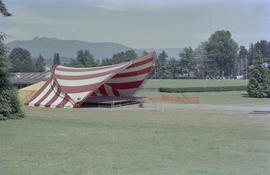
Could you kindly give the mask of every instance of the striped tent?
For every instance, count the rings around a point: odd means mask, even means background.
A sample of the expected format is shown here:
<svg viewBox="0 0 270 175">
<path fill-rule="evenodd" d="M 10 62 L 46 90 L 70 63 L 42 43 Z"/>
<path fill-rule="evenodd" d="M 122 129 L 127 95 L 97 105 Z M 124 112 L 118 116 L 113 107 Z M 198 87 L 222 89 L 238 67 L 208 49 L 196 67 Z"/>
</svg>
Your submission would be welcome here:
<svg viewBox="0 0 270 175">
<path fill-rule="evenodd" d="M 144 84 L 145 80 L 149 78 L 150 74 L 154 67 L 156 59 L 156 53 L 153 52 L 138 58 L 131 61 L 118 64 L 100 67 L 84 68 L 77 68 L 67 67 L 60 65 L 56 65 L 53 69 L 52 74 L 48 81 L 27 101 L 25 103 L 26 106 L 35 106 L 56 108 L 79 107 L 89 98 L 96 96 L 128 97 L 133 96 L 138 89 Z"/>
</svg>

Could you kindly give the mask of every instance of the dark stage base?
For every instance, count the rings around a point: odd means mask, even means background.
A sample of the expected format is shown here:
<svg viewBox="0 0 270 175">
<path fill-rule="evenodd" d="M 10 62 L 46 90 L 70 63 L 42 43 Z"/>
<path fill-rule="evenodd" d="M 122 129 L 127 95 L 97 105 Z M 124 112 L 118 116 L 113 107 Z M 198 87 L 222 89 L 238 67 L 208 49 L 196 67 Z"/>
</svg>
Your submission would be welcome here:
<svg viewBox="0 0 270 175">
<path fill-rule="evenodd" d="M 145 97 L 108 97 L 98 96 L 96 97 L 91 97 L 89 98 L 83 103 L 81 107 L 115 107 L 129 105 L 133 104 L 137 104 L 142 103 L 142 99 Z"/>
</svg>

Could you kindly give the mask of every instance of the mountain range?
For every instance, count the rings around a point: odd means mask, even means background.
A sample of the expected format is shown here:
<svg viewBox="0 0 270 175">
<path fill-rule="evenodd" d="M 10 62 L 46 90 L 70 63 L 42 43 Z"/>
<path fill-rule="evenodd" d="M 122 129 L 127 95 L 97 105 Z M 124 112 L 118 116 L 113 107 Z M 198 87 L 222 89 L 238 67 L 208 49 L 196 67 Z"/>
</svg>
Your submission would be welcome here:
<svg viewBox="0 0 270 175">
<path fill-rule="evenodd" d="M 52 62 L 54 53 L 59 53 L 63 62 L 68 62 L 72 58 L 76 58 L 77 51 L 82 49 L 85 50 L 89 50 L 91 54 L 93 54 L 95 59 L 110 58 L 115 54 L 119 52 L 124 51 L 131 49 L 135 50 L 138 55 L 141 55 L 145 49 L 147 52 L 155 50 L 159 54 L 162 50 L 166 51 L 169 57 L 173 57 L 178 58 L 178 53 L 184 49 L 180 48 L 157 48 L 139 49 L 135 49 L 121 44 L 110 42 L 90 42 L 75 40 L 62 40 L 55 38 L 40 37 L 36 37 L 31 40 L 15 40 L 4 45 L 11 50 L 14 48 L 19 47 L 26 49 L 30 52 L 33 58 L 37 58 L 40 53 L 47 61 Z"/>
</svg>

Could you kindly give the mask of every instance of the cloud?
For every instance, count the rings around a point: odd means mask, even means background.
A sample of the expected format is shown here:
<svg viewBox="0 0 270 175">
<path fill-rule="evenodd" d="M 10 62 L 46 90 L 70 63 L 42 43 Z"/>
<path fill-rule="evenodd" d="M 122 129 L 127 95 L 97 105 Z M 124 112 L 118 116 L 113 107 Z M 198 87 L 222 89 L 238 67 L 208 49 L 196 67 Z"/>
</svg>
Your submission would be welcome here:
<svg viewBox="0 0 270 175">
<path fill-rule="evenodd" d="M 14 12 L 12 17 L 8 19 L 14 23 L 19 24 L 34 24 L 39 25 L 37 24 L 48 25 L 73 25 L 77 24 L 76 22 L 68 20 L 67 18 L 66 20 L 60 19 L 55 19 L 49 18 L 42 16 L 40 16 L 36 14 L 30 14 L 26 12 L 23 12 L 17 11 L 15 12 Z"/>
</svg>

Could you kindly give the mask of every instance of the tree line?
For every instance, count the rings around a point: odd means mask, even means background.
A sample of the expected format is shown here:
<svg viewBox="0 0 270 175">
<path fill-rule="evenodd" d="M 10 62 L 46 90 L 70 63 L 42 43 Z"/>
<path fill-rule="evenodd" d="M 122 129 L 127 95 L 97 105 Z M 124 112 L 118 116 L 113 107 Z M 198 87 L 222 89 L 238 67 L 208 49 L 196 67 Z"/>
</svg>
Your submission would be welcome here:
<svg viewBox="0 0 270 175">
<path fill-rule="evenodd" d="M 229 31 L 220 30 L 222 31 L 217 31 L 212 34 L 207 41 L 201 43 L 197 48 L 185 47 L 178 55 L 180 59 L 173 57 L 169 58 L 167 53 L 163 50 L 158 56 L 155 69 L 151 78 L 162 79 L 174 79 L 183 77 L 186 78 L 214 78 L 233 77 L 246 74 L 250 66 L 254 64 L 254 60 L 258 54 L 262 54 L 262 61 L 266 62 L 270 61 L 270 43 L 265 40 L 262 40 L 255 43 L 251 43 L 248 49 L 244 46 L 240 46 L 233 40 Z M 138 57 L 137 53 L 133 50 L 128 50 L 114 54 L 111 58 L 95 59 L 93 54 L 91 54 L 89 50 L 78 50 L 76 58 L 71 58 L 69 63 L 64 63 L 65 66 L 78 67 L 92 67 L 110 65 L 128 61 Z M 12 63 L 11 72 L 41 72 L 45 70 L 44 58 L 40 54 L 37 59 L 32 59 L 30 53 L 26 49 L 20 48 L 14 48 L 10 53 L 8 57 L 11 63 Z M 54 53 L 53 65 L 57 64 L 61 64 L 61 59 L 59 53 Z M 145 50 L 142 55 L 147 54 Z"/>
<path fill-rule="evenodd" d="M 155 78 L 161 79 L 166 78 L 173 78 L 185 77 L 189 78 L 193 77 L 198 78 L 210 78 L 233 77 L 245 74 L 253 63 L 259 53 L 262 57 L 262 62 L 270 62 L 270 42 L 263 40 L 259 41 L 254 44 L 252 42 L 248 50 L 243 46 L 238 47 L 238 44 L 232 39 L 229 31 L 217 31 L 209 37 L 208 41 L 202 42 L 198 47 L 194 49 L 190 47 L 185 47 L 179 54 L 180 59 L 169 58 L 165 51 L 158 55 L 158 59 L 156 64 L 155 73 Z"/>
</svg>

